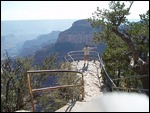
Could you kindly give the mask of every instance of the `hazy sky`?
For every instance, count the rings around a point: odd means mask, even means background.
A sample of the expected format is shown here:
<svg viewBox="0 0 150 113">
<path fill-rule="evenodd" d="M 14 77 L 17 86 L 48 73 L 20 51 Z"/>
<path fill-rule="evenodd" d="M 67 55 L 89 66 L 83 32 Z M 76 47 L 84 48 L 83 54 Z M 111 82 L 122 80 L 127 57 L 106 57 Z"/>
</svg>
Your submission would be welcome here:
<svg viewBox="0 0 150 113">
<path fill-rule="evenodd" d="M 108 1 L 1 1 L 1 20 L 26 20 L 53 19 L 83 19 L 91 17 L 93 12 L 96 11 L 97 7 L 101 8 L 100 9 L 104 8 L 108 8 Z M 135 1 L 130 11 L 131 15 L 127 17 L 129 18 L 127 19 L 140 19 L 138 14 L 142 14 L 146 12 L 149 8 L 149 1 Z"/>
</svg>

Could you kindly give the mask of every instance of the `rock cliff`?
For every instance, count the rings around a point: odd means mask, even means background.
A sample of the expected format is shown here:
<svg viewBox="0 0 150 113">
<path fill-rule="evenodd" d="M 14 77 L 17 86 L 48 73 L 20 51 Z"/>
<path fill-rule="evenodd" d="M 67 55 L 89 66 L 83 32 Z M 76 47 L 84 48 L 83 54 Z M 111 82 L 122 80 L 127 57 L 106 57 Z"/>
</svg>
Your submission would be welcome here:
<svg viewBox="0 0 150 113">
<path fill-rule="evenodd" d="M 82 19 L 84 20 L 79 20 L 74 22 L 70 28 L 60 33 L 59 35 L 56 43 L 62 43 L 66 42 L 75 43 L 86 43 L 93 42 L 93 34 L 95 30 L 90 24 L 87 20 L 88 19 Z"/>
</svg>

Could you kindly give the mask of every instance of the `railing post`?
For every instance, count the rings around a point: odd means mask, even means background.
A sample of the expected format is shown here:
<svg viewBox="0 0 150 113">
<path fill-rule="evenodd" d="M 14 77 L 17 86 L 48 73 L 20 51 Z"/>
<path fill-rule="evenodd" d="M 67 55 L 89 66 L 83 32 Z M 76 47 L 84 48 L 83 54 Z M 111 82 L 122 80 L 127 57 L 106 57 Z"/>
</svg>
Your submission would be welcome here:
<svg viewBox="0 0 150 113">
<path fill-rule="evenodd" d="M 85 96 L 84 87 L 84 82 L 83 73 L 82 76 L 82 99 L 83 101 Z"/>
<path fill-rule="evenodd" d="M 30 95 L 31 99 L 32 111 L 33 113 L 35 111 L 34 107 L 33 96 L 32 89 L 30 81 L 29 73 L 27 73 L 28 84 Z"/>
</svg>

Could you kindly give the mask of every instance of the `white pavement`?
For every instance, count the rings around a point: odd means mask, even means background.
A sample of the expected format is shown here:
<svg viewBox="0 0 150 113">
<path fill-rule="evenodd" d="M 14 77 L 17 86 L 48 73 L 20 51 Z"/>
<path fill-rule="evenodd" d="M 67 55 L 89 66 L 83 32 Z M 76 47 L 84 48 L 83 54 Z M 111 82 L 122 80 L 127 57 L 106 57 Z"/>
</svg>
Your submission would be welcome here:
<svg viewBox="0 0 150 113">
<path fill-rule="evenodd" d="M 56 111 L 57 112 L 74 112 L 80 110 L 84 104 L 92 100 L 98 96 L 102 96 L 103 94 L 102 90 L 101 92 L 102 81 L 101 75 L 100 62 L 96 61 L 95 62 L 93 61 L 89 61 L 89 63 L 84 63 L 84 61 L 81 61 L 77 62 L 72 62 L 73 69 L 78 71 L 83 72 L 84 78 L 85 93 L 85 97 L 83 101 L 81 102 L 78 101 L 74 103 L 67 103 L 69 104 L 65 106 Z"/>
</svg>

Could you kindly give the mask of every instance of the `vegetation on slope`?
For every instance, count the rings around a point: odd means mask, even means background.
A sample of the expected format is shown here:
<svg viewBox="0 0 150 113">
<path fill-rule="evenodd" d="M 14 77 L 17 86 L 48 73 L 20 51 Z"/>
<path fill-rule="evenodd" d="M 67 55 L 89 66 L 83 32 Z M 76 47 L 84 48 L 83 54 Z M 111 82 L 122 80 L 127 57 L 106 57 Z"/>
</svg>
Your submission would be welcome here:
<svg viewBox="0 0 150 113">
<path fill-rule="evenodd" d="M 1 61 L 1 112 L 11 112 L 23 109 L 26 110 L 31 110 L 31 98 L 30 98 L 26 72 L 28 70 L 49 70 L 56 69 L 56 62 L 57 56 L 55 55 L 50 55 L 46 57 L 41 66 L 37 65 L 34 61 L 34 57 L 24 58 L 19 58 L 14 60 L 10 59 L 10 57 L 7 52 L 6 54 L 5 52 L 5 59 Z M 63 106 L 71 99 L 72 101 L 78 99 L 80 95 L 80 88 L 65 88 L 63 89 L 59 89 L 54 91 L 40 92 L 34 93 L 33 92 L 36 111 L 54 111 L 58 109 Z M 77 79 L 77 75 L 76 77 L 75 74 L 64 73 L 60 73 L 56 77 L 56 73 L 44 73 L 42 74 L 31 74 L 31 80 L 32 88 L 34 88 L 32 89 L 49 86 L 48 87 L 52 86 L 61 85 L 68 85 L 74 83 L 73 81 Z M 69 64 L 60 64 L 59 69 L 71 69 L 71 65 Z"/>
</svg>

